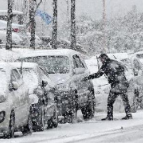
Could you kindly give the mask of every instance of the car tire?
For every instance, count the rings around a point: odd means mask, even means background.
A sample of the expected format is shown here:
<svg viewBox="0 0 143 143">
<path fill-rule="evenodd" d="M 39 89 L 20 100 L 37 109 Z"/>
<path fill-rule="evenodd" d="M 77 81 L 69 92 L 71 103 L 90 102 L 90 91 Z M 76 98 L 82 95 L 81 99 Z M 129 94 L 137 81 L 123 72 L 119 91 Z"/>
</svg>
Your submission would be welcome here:
<svg viewBox="0 0 143 143">
<path fill-rule="evenodd" d="M 27 124 L 23 127 L 22 131 L 23 135 L 32 134 L 33 124 L 32 124 L 31 111 L 28 117 Z"/>
<path fill-rule="evenodd" d="M 15 124 L 15 114 L 13 110 L 10 115 L 9 128 L 9 129 L 8 133 L 4 134 L 4 138 L 14 138 Z"/>
</svg>

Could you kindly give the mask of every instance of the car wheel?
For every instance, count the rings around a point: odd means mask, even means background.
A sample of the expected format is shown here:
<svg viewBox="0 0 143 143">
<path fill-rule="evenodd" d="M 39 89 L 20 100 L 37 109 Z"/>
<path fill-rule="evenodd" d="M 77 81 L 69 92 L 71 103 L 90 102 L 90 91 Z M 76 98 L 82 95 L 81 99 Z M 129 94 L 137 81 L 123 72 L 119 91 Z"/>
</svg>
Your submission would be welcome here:
<svg viewBox="0 0 143 143">
<path fill-rule="evenodd" d="M 32 134 L 33 125 L 32 122 L 31 114 L 29 114 L 28 118 L 27 125 L 23 127 L 22 131 L 23 135 L 30 134 Z M 31 112 L 30 111 L 30 113 L 31 113 Z"/>
<path fill-rule="evenodd" d="M 4 134 L 4 138 L 14 138 L 15 124 L 15 115 L 14 111 L 12 111 L 10 117 L 9 125 L 9 129 L 8 133 Z"/>
</svg>

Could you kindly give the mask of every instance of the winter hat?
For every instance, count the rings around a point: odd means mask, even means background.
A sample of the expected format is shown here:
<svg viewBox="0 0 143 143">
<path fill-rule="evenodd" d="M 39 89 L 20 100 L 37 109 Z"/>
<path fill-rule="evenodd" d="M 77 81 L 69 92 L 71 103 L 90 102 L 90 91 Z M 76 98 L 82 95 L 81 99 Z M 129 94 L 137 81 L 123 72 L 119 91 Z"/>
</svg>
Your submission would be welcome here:
<svg viewBox="0 0 143 143">
<path fill-rule="evenodd" d="M 105 59 L 106 60 L 110 58 L 106 55 L 108 54 L 104 54 L 104 53 L 100 55 L 99 58 L 100 59 Z"/>
</svg>

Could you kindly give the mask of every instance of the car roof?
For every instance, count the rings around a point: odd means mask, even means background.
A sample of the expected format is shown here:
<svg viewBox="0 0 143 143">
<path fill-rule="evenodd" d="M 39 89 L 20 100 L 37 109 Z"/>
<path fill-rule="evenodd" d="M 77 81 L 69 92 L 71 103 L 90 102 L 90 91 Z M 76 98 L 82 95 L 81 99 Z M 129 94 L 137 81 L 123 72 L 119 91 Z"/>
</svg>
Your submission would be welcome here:
<svg viewBox="0 0 143 143">
<path fill-rule="evenodd" d="M 33 51 L 22 56 L 21 58 L 31 57 L 42 56 L 46 56 L 50 55 L 53 56 L 51 55 L 55 56 L 53 55 L 57 56 L 59 55 L 60 56 L 71 56 L 77 54 L 81 54 L 79 52 L 69 49 L 55 49 L 53 50 L 39 50 Z"/>
<path fill-rule="evenodd" d="M 17 68 L 21 68 L 22 65 L 22 68 L 35 68 L 39 65 L 37 63 L 25 62 L 14 62 L 10 63 L 11 65 Z"/>
<path fill-rule="evenodd" d="M 4 69 L 5 71 L 9 71 L 16 68 L 13 66 L 8 62 L 0 62 L 0 69 Z"/>
</svg>

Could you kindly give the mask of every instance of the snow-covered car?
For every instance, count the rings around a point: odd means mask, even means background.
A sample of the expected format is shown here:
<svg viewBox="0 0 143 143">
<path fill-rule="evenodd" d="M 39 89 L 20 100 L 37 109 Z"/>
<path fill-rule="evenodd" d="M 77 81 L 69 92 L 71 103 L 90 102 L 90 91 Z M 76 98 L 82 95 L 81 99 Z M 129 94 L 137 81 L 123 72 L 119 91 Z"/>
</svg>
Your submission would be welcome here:
<svg viewBox="0 0 143 143">
<path fill-rule="evenodd" d="M 31 115 L 31 101 L 28 95 L 28 89 L 24 82 L 23 83 L 23 79 L 21 75 L 15 67 L 10 64 L 1 62 L 0 65 L 0 79 L 1 77 L 0 84 L 0 134 L 2 133 L 6 138 L 10 138 L 14 137 L 14 132 L 17 131 L 22 131 L 23 134 L 30 132 L 30 134 L 32 130 Z"/>
<path fill-rule="evenodd" d="M 129 68 L 131 72 L 132 70 L 132 78 L 130 80 L 130 91 L 132 88 L 133 93 L 133 97 L 131 101 L 132 109 L 133 112 L 136 112 L 139 107 L 142 108 L 143 108 L 143 95 L 142 97 L 143 91 L 143 67 L 142 69 L 143 64 L 135 55 L 131 55 L 129 56 L 130 62 L 128 62 L 126 66 L 128 69 L 129 71 Z"/>
<path fill-rule="evenodd" d="M 62 98 L 62 103 L 57 105 L 62 105 L 61 108 L 61 115 L 65 117 L 64 118 L 65 120 L 69 119 L 69 122 L 72 122 L 75 116 L 78 109 L 81 109 L 83 116 L 84 119 L 90 118 L 90 117 L 94 116 L 94 109 L 95 101 L 94 90 L 93 85 L 91 81 L 83 81 L 82 78 L 90 74 L 85 63 L 82 59 L 82 55 L 79 53 L 73 50 L 67 49 L 58 49 L 56 50 L 43 50 L 33 51 L 33 52 L 26 55 L 22 55 L 24 56 L 18 60 L 20 61 L 31 62 L 35 62 L 37 63 L 44 68 L 44 69 L 49 75 L 50 79 L 56 83 L 57 100 L 58 98 Z M 57 108 L 60 109 L 60 107 Z"/>
<path fill-rule="evenodd" d="M 22 38 L 16 33 L 14 32 L 12 32 L 12 44 L 15 45 L 21 45 L 23 42 Z M 6 42 L 6 30 L 0 30 L 0 39 L 2 40 L 2 44 L 5 44 Z"/>
<path fill-rule="evenodd" d="M 12 23 L 12 30 L 15 31 L 19 30 L 19 29 L 24 27 L 24 25 L 16 24 L 17 23 Z M 7 28 L 7 21 L 1 20 L 0 21 L 0 30 L 6 30 Z"/>
<path fill-rule="evenodd" d="M 23 76 L 23 79 L 26 85 L 28 85 L 29 89 L 29 95 L 36 94 L 38 98 L 38 100 L 36 104 L 35 101 L 32 105 L 32 112 L 31 117 L 32 115 L 33 130 L 36 131 L 41 131 L 45 129 L 45 127 L 50 128 L 59 126 L 58 125 L 58 119 L 56 103 L 54 101 L 54 96 L 55 98 L 54 91 L 54 84 L 49 78 L 47 73 L 45 74 L 43 70 L 35 63 L 28 63 L 22 62 L 24 63 L 19 63 L 15 62 L 14 65 L 15 67 L 19 69 Z"/>
</svg>

